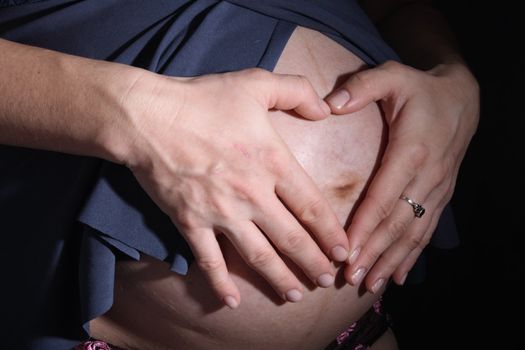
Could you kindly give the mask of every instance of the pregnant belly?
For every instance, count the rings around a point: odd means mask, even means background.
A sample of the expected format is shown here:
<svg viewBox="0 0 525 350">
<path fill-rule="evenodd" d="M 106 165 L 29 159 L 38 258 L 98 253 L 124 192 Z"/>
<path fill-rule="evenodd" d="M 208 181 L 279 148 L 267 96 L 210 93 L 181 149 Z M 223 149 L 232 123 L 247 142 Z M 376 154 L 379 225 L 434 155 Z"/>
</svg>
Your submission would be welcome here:
<svg viewBox="0 0 525 350">
<path fill-rule="evenodd" d="M 127 349 L 322 349 L 350 324 L 359 318 L 371 305 L 377 297 L 345 284 L 340 273 L 334 287 L 324 289 L 313 286 L 291 262 L 286 262 L 300 277 L 306 288 L 303 300 L 298 303 L 283 303 L 262 278 L 247 267 L 230 243 L 223 239 L 220 242 L 229 268 L 241 292 L 242 302 L 238 309 L 231 310 L 223 306 L 210 291 L 202 275 L 195 266 L 191 266 L 187 276 L 180 276 L 169 271 L 167 264 L 145 256 L 140 262 L 122 261 L 117 264 L 114 306 L 107 314 L 91 322 L 92 335 Z M 362 111 L 351 115 L 333 116 L 321 122 L 310 122 L 279 111 L 268 113 L 275 127 L 307 172 L 321 189 L 343 224 L 347 225 L 355 204 L 361 195 L 376 165 L 382 149 L 384 125 L 377 105 L 371 105 Z M 305 75 L 323 97 L 349 74 L 363 68 L 363 62 L 354 55 L 322 34 L 303 28 L 297 28 L 291 36 L 274 72 Z"/>
</svg>

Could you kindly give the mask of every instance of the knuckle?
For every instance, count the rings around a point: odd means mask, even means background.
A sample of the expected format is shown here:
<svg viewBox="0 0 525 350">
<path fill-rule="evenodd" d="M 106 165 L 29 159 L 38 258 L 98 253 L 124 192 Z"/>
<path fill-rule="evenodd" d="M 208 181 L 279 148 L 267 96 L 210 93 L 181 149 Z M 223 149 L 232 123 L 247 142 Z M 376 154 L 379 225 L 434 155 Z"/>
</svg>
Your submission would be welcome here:
<svg viewBox="0 0 525 350">
<path fill-rule="evenodd" d="M 384 261 L 384 271 L 385 269 L 384 275 L 387 276 L 391 276 L 398 267 L 399 267 L 400 263 L 394 259 L 388 259 Z"/>
<path fill-rule="evenodd" d="M 398 240 L 408 229 L 408 223 L 404 221 L 399 220 L 395 220 L 390 223 L 387 230 L 387 235 L 389 239 L 392 243 Z"/>
<path fill-rule="evenodd" d="M 442 168 L 444 177 L 452 173 L 455 168 L 456 161 L 458 158 L 456 155 L 450 154 L 444 157 Z"/>
<path fill-rule="evenodd" d="M 443 163 L 443 165 L 444 177 L 449 176 L 454 172 L 455 168 L 456 161 L 459 157 L 457 155 L 452 154 L 445 156 Z"/>
<path fill-rule="evenodd" d="M 441 209 L 451 200 L 454 193 L 455 185 L 455 180 L 453 177 L 449 177 L 444 179 L 440 185 L 439 192 L 441 196 L 439 201 L 436 205 L 437 208 L 441 208 Z"/>
<path fill-rule="evenodd" d="M 317 199 L 305 206 L 303 208 L 299 213 L 299 217 L 300 221 L 306 224 L 310 224 L 315 222 L 322 218 L 325 213 L 324 201 L 320 199 Z"/>
<path fill-rule="evenodd" d="M 286 271 L 279 271 L 276 275 L 271 277 L 271 282 L 270 282 L 275 289 L 279 290 L 283 293 L 285 293 L 290 289 L 294 287 L 289 287 L 294 284 L 294 278 L 291 274 L 289 270 L 284 270 Z"/>
<path fill-rule="evenodd" d="M 271 249 L 265 248 L 259 248 L 250 253 L 247 257 L 248 263 L 253 267 L 259 268 L 263 268 L 270 265 L 275 259 L 276 255 Z"/>
<path fill-rule="evenodd" d="M 297 75 L 297 77 L 299 84 L 301 88 L 300 92 L 301 92 L 303 96 L 307 96 L 311 93 L 313 92 L 313 88 L 310 82 L 306 76 L 302 75 Z"/>
<path fill-rule="evenodd" d="M 322 256 L 309 258 L 307 262 L 302 263 L 300 267 L 304 273 L 308 276 L 313 280 L 316 280 L 319 276 L 321 274 L 327 271 L 330 271 L 330 264 L 328 260 Z"/>
<path fill-rule="evenodd" d="M 387 217 L 390 213 L 391 209 L 387 202 L 380 200 L 373 196 L 369 196 L 369 200 L 370 200 L 372 205 L 376 212 L 377 217 L 380 221 Z"/>
<path fill-rule="evenodd" d="M 390 60 L 384 63 L 378 67 L 378 68 L 382 69 L 398 79 L 402 81 L 408 81 L 411 77 L 410 73 L 413 71 L 407 66 L 403 64 L 396 61 Z"/>
<path fill-rule="evenodd" d="M 429 244 L 431 239 L 431 235 L 425 235 L 421 240 L 419 247 L 422 249 L 428 245 Z"/>
<path fill-rule="evenodd" d="M 400 70 L 404 68 L 404 66 L 398 62 L 393 60 L 387 60 L 387 61 L 380 65 L 379 67 L 386 70 L 391 70 L 396 71 Z"/>
<path fill-rule="evenodd" d="M 326 226 L 327 228 L 326 230 L 322 232 L 322 236 L 321 238 L 326 242 L 338 242 L 339 238 L 345 237 L 344 232 L 337 223 L 335 220 L 334 223 Z"/>
<path fill-rule="evenodd" d="M 197 264 L 201 270 L 211 274 L 214 274 L 218 272 L 222 269 L 223 265 L 222 261 L 218 259 L 212 258 L 203 257 L 196 259 Z"/>
<path fill-rule="evenodd" d="M 364 90 L 371 90 L 372 88 L 372 81 L 367 71 L 363 71 L 363 72 L 356 73 L 356 74 L 352 76 L 351 82 L 355 84 L 356 83 L 361 86 Z"/>
<path fill-rule="evenodd" d="M 428 146 L 421 142 L 420 143 L 416 143 L 410 146 L 410 149 L 408 154 L 408 158 L 409 164 L 412 168 L 417 169 L 421 167 L 427 159 L 430 151 Z"/>
<path fill-rule="evenodd" d="M 261 187 L 260 185 L 255 183 L 256 182 L 249 178 L 241 179 L 236 179 L 231 182 L 231 187 L 235 194 L 236 198 L 242 201 L 246 202 L 255 203 L 259 203 L 259 191 Z M 221 202 L 219 198 L 217 205 L 220 205 Z"/>
<path fill-rule="evenodd" d="M 420 247 L 423 242 L 423 236 L 419 234 L 413 234 L 408 237 L 407 242 L 406 241 L 407 246 L 411 251 Z"/>
<path fill-rule="evenodd" d="M 267 71 L 261 68 L 249 68 L 245 70 L 246 74 L 251 78 L 258 81 L 261 80 L 267 79 L 270 75 L 271 74 Z"/>
<path fill-rule="evenodd" d="M 289 174 L 290 164 L 288 157 L 284 156 L 282 152 L 276 149 L 269 149 L 264 152 L 262 160 L 266 167 L 270 173 L 279 178 L 284 178 Z"/>
<path fill-rule="evenodd" d="M 199 220 L 192 214 L 189 211 L 185 210 L 179 210 L 181 211 L 176 211 L 173 217 L 172 221 L 174 222 L 175 226 L 184 231 L 190 232 L 192 228 L 194 228 L 198 226 L 198 224 Z"/>
<path fill-rule="evenodd" d="M 375 249 L 371 249 L 366 252 L 366 256 L 367 256 L 369 261 L 372 262 L 372 263 L 376 261 L 381 257 L 382 253 L 381 251 Z"/>
<path fill-rule="evenodd" d="M 441 183 L 446 179 L 449 174 L 450 170 L 450 166 L 446 162 L 442 162 L 434 167 L 433 172 L 433 186 L 437 185 Z"/>
<path fill-rule="evenodd" d="M 452 198 L 454 193 L 454 184 L 452 183 L 449 188 L 445 195 L 444 200 L 443 198 L 443 203 L 445 204 L 451 201 Z"/>
<path fill-rule="evenodd" d="M 297 228 L 285 235 L 279 244 L 279 248 L 284 254 L 289 255 L 293 255 L 293 254 L 301 251 L 304 245 L 305 241 L 305 236 L 301 228 Z"/>
</svg>

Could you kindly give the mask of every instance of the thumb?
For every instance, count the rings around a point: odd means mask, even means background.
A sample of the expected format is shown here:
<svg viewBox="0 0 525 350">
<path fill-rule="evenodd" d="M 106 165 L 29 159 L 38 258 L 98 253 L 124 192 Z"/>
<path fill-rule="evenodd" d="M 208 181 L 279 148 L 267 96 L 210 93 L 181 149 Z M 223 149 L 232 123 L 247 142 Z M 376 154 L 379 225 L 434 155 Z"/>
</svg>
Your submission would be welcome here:
<svg viewBox="0 0 525 350">
<path fill-rule="evenodd" d="M 395 80 L 396 76 L 380 66 L 380 67 L 365 70 L 354 74 L 341 86 L 336 90 L 330 94 L 325 99 L 334 114 L 346 114 L 358 111 L 365 107 L 369 104 L 389 97 L 393 95 L 397 85 Z"/>
<path fill-rule="evenodd" d="M 272 74 L 272 83 L 269 91 L 267 103 L 269 109 L 275 108 L 282 110 L 293 110 L 305 119 L 314 120 L 323 120 L 331 114 L 330 108 L 326 102 L 320 98 L 311 84 L 308 79 L 303 76 L 278 74 Z"/>
</svg>

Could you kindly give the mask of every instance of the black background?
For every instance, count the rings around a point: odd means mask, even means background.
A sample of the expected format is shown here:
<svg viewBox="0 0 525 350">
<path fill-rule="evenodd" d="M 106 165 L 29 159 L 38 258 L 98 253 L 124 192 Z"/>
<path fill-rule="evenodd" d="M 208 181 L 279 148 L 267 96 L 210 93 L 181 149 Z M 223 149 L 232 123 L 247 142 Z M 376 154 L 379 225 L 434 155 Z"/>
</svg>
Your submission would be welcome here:
<svg viewBox="0 0 525 350">
<path fill-rule="evenodd" d="M 463 54 L 478 80 L 481 88 L 481 114 L 480 125 L 463 162 L 452 202 L 462 242 L 459 248 L 447 251 L 429 250 L 429 269 L 425 282 L 420 285 L 391 288 L 387 297 L 387 304 L 393 317 L 393 326 L 401 349 L 525 349 L 524 290 L 520 285 L 525 282 L 525 260 L 520 238 L 525 232 L 522 221 L 525 217 L 524 193 L 525 123 L 524 105 L 525 101 L 524 55 L 518 52 L 525 50 L 524 14 L 517 9 L 519 2 L 503 1 L 495 2 L 442 0 L 434 2 L 447 18 L 458 38 Z"/>
</svg>

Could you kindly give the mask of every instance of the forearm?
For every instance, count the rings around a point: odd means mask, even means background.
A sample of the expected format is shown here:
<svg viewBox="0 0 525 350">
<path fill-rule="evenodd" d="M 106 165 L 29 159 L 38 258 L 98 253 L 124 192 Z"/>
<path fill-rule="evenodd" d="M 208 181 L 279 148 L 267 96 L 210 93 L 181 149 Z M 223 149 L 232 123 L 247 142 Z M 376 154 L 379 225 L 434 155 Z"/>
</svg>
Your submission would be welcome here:
<svg viewBox="0 0 525 350">
<path fill-rule="evenodd" d="M 28 147 L 98 157 L 118 162 L 123 162 L 132 135 L 125 134 L 131 130 L 123 100 L 135 80 L 142 74 L 141 70 L 122 65 L 77 57 L 34 47 L 26 46 L 0 39 L 0 144 Z"/>
<path fill-rule="evenodd" d="M 430 69 L 440 64 L 455 63 L 463 64 L 454 36 L 443 16 L 432 6 L 431 1 L 421 0 L 362 0 L 362 5 L 366 12 L 376 24 L 382 35 L 400 56 L 405 63 L 419 69 Z"/>
</svg>

